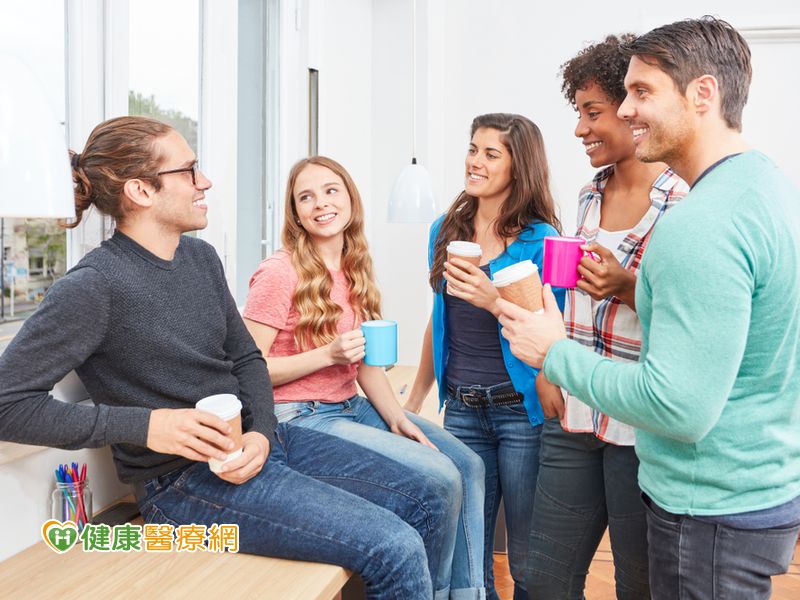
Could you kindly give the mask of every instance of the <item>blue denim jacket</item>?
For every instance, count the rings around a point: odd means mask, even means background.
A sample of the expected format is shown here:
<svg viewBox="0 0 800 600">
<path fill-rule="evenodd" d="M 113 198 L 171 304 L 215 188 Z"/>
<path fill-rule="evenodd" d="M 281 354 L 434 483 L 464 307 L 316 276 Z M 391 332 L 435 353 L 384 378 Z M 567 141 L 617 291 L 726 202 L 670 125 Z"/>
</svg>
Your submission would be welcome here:
<svg viewBox="0 0 800 600">
<path fill-rule="evenodd" d="M 504 252 L 489 262 L 490 272 L 493 276 L 495 272 L 517 262 L 531 259 L 542 272 L 543 237 L 560 235 L 551 225 L 540 222 L 533 222 L 527 226 Z M 530 423 L 535 427 L 543 422 L 543 414 L 535 388 L 535 380 L 538 370 L 527 365 L 512 355 L 507 340 L 499 334 L 501 328 L 498 322 L 498 333 L 505 365 L 514 388 L 523 395 L 523 403 L 528 415 Z M 444 299 L 441 293 L 435 293 L 434 298 L 432 318 L 432 332 L 434 371 L 439 389 L 440 411 L 446 396 L 446 387 L 444 378 L 448 356 L 449 343 L 446 334 L 446 308 Z M 432 268 L 435 244 L 444 216 L 441 216 L 432 224 L 429 237 L 428 259 L 429 269 Z M 563 313 L 565 290 L 561 288 L 554 288 L 554 294 Z"/>
</svg>

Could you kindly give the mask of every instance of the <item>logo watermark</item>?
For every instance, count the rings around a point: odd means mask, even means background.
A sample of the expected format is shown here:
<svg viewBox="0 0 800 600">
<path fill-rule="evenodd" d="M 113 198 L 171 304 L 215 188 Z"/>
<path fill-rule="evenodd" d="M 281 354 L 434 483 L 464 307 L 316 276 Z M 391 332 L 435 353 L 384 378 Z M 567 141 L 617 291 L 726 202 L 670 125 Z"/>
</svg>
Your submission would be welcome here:
<svg viewBox="0 0 800 600">
<path fill-rule="evenodd" d="M 189 524 L 174 526 L 170 524 L 149 524 L 141 525 L 128 523 L 114 526 L 87 523 L 80 532 L 76 523 L 72 521 L 60 521 L 52 519 L 43 523 L 41 531 L 43 540 L 55 553 L 67 552 L 80 541 L 83 552 L 184 552 L 237 553 L 239 549 L 239 528 L 237 524 L 213 524 L 209 526 L 196 524 Z"/>
</svg>

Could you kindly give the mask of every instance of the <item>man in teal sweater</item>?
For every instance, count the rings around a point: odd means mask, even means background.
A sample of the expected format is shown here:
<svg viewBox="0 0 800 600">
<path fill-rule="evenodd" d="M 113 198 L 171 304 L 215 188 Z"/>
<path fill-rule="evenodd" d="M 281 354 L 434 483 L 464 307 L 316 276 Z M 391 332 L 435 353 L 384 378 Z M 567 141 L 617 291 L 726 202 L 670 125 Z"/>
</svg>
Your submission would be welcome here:
<svg viewBox="0 0 800 600">
<path fill-rule="evenodd" d="M 769 598 L 772 576 L 788 569 L 800 528 L 800 194 L 765 155 L 748 149 L 741 135 L 741 117 L 751 78 L 750 53 L 746 42 L 727 22 L 708 17 L 665 25 L 640 37 L 625 49 L 631 57 L 625 83 L 628 94 L 617 114 L 630 123 L 640 161 L 664 161 L 692 187 L 691 193 L 658 224 L 644 258 L 636 290 L 636 305 L 644 333 L 640 363 L 616 363 L 566 338 L 561 317 L 549 287 L 545 288 L 545 313 L 533 314 L 499 300 L 504 336 L 509 339 L 512 353 L 533 366 L 543 367 L 546 377 L 605 414 L 637 427 L 636 449 L 640 460 L 639 482 L 648 511 L 648 532 L 652 595 L 656 599 Z"/>
</svg>

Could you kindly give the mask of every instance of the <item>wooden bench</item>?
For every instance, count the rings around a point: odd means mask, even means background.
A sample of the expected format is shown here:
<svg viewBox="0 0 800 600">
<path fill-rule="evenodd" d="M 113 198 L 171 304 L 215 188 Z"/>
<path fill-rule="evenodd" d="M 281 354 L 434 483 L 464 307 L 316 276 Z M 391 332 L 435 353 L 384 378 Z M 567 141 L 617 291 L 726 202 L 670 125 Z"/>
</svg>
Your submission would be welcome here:
<svg viewBox="0 0 800 600">
<path fill-rule="evenodd" d="M 143 597 L 188 598 L 244 598 L 261 597 L 291 600 L 363 600 L 364 592 L 362 580 L 341 566 L 260 556 L 241 553 L 177 552 L 84 552 L 80 543 L 61 555 L 57 554 L 42 541 L 0 563 L 0 598 L 29 598 L 61 600 L 65 598 L 96 597 L 130 598 L 138 600 Z M 121 502 L 95 516 L 92 522 L 116 525 L 130 519 L 132 524 L 144 524 L 130 495 Z"/>
<path fill-rule="evenodd" d="M 41 542 L 0 563 L 0 596 L 4 598 L 34 598 L 38 600 L 74 598 L 215 598 L 264 598 L 286 600 L 332 600 L 341 597 L 341 591 L 350 578 L 350 572 L 338 566 L 240 554 L 223 554 L 176 552 L 165 553 L 135 552 L 84 552 L 78 544 L 64 554 L 57 554 Z"/>
</svg>

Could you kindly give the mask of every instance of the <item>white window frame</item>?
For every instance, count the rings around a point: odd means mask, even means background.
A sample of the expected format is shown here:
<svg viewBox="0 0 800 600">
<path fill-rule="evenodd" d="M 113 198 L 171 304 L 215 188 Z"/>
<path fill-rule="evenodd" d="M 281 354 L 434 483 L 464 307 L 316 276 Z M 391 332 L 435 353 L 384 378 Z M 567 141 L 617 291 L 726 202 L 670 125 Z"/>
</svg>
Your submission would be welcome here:
<svg viewBox="0 0 800 600">
<path fill-rule="evenodd" d="M 65 0 L 67 19 L 66 45 L 67 117 L 67 136 L 69 147 L 78 152 L 83 148 L 90 133 L 97 124 L 106 119 L 127 114 L 128 48 L 128 0 Z M 93 210 L 87 213 L 79 226 L 67 232 L 67 266 L 72 267 L 89 251 L 109 236 L 112 222 Z"/>
</svg>

